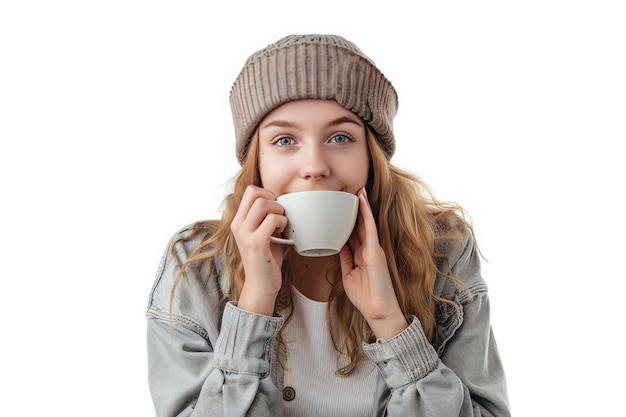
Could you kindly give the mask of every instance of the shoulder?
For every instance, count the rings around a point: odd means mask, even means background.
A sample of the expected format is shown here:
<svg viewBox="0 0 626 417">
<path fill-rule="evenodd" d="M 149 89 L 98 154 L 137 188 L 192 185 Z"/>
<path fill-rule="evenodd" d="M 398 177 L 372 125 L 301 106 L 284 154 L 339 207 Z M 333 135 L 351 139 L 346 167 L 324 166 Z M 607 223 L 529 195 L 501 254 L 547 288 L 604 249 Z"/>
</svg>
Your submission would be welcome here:
<svg viewBox="0 0 626 417">
<path fill-rule="evenodd" d="M 224 276 L 219 271 L 219 263 L 217 259 L 210 258 L 200 259 L 196 262 L 189 263 L 184 274 L 180 274 L 182 264 L 196 256 L 201 245 L 216 232 L 218 223 L 214 221 L 199 221 L 182 228 L 172 235 L 163 253 L 149 299 L 149 310 L 163 312 L 183 317 L 195 318 L 200 321 L 206 321 L 206 306 L 218 306 L 223 292 Z M 174 287 L 176 292 L 171 293 Z"/>
<path fill-rule="evenodd" d="M 473 232 L 470 227 L 466 227 L 461 234 L 453 238 L 447 237 L 438 241 L 439 256 L 435 257 L 439 271 L 436 277 L 434 288 L 434 295 L 440 298 L 436 302 L 436 308 L 437 330 L 433 341 L 433 345 L 440 356 L 446 346 L 447 341 L 456 333 L 468 316 L 469 311 L 483 310 L 485 305 L 483 301 L 488 300 L 488 288 L 482 276 L 481 269 L 480 255 Z"/>
<path fill-rule="evenodd" d="M 188 225 L 182 228 L 172 235 L 168 244 L 167 251 L 174 253 L 178 253 L 183 256 L 192 252 L 204 241 L 213 235 L 217 229 L 218 225 L 217 221 L 206 221 L 199 221 Z"/>
<path fill-rule="evenodd" d="M 435 242 L 435 261 L 439 270 L 435 285 L 435 295 L 450 299 L 457 297 L 462 301 L 466 301 L 478 293 L 487 291 L 487 286 L 482 277 L 480 254 L 473 230 L 468 224 L 460 219 L 455 219 L 438 224 Z"/>
</svg>

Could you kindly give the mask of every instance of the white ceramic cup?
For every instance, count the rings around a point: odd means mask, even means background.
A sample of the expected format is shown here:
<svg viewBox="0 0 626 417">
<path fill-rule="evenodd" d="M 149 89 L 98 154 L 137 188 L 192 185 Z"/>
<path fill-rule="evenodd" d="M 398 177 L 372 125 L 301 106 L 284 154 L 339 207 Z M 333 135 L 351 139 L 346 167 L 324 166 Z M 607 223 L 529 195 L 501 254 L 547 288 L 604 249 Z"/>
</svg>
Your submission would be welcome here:
<svg viewBox="0 0 626 417">
<path fill-rule="evenodd" d="M 282 195 L 277 198 L 277 202 L 284 207 L 288 223 L 283 233 L 287 238 L 271 237 L 271 242 L 288 245 L 293 245 L 298 253 L 303 256 L 315 257 L 328 256 L 338 253 L 348 240 L 354 228 L 358 211 L 358 200 L 356 195 L 347 192 L 335 191 L 316 190 L 296 192 Z"/>
</svg>

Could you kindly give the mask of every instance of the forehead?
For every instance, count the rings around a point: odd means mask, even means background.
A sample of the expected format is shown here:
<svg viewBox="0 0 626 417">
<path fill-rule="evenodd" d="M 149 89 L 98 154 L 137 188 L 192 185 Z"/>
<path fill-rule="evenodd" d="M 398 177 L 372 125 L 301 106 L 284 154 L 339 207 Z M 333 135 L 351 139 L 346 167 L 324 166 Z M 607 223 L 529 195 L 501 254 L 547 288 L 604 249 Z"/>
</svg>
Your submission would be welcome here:
<svg viewBox="0 0 626 417">
<path fill-rule="evenodd" d="M 283 119 L 287 120 L 318 121 L 325 121 L 329 119 L 335 119 L 339 117 L 346 117 L 359 122 L 362 120 L 356 114 L 341 106 L 333 100 L 306 99 L 304 100 L 298 100 L 285 103 L 274 109 L 263 118 L 260 124 L 261 128 L 268 123 L 277 120 Z"/>
</svg>

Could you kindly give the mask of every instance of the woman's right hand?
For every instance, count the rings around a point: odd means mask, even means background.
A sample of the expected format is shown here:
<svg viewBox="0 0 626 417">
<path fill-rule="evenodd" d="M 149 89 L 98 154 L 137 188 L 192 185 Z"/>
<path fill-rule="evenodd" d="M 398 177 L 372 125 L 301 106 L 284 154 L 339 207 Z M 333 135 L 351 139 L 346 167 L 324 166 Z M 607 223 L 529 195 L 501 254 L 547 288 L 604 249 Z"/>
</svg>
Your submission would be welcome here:
<svg viewBox="0 0 626 417">
<path fill-rule="evenodd" d="M 273 315 L 275 301 L 282 284 L 281 268 L 285 247 L 281 245 L 270 243 L 270 236 L 280 234 L 287 225 L 287 219 L 284 215 L 284 208 L 276 202 L 276 197 L 272 192 L 256 186 L 248 186 L 244 193 L 238 210 L 231 224 L 231 230 L 238 246 L 245 273 L 245 281 L 238 302 L 238 307 L 248 311 L 269 316 Z"/>
</svg>

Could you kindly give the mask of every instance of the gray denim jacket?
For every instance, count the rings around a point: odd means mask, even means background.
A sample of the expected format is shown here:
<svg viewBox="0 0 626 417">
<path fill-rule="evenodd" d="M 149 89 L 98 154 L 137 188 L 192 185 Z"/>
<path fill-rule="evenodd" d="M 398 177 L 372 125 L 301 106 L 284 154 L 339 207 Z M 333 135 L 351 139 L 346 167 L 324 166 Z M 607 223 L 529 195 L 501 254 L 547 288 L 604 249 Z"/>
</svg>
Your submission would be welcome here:
<svg viewBox="0 0 626 417">
<path fill-rule="evenodd" d="M 173 242 L 195 226 L 191 225 L 178 232 L 171 240 L 160 263 L 155 283 L 150 295 L 147 316 L 147 338 L 150 388 L 157 416 L 282 416 L 282 369 L 274 356 L 274 339 L 283 322 L 283 316 L 268 317 L 240 310 L 231 301 L 219 310 L 220 301 L 226 287 L 226 278 L 223 273 L 207 282 L 207 265 L 201 264 L 188 270 L 188 279 L 178 286 L 170 311 L 170 293 L 178 261 L 169 253 Z M 451 274 L 464 281 L 470 293 L 439 276 L 436 283 L 436 293 L 454 301 L 454 307 L 439 306 L 448 314 L 440 314 L 434 344 L 429 343 L 417 319 L 403 332 L 391 340 L 364 345 L 364 353 L 379 369 L 375 416 L 510 416 L 504 372 L 490 324 L 487 286 L 481 278 L 479 257 L 472 249 L 472 240 L 468 238 L 462 252 L 450 247 L 449 253 L 457 259 L 450 263 Z M 194 239 L 175 246 L 179 259 L 184 260 L 206 234 L 199 233 Z"/>
</svg>

